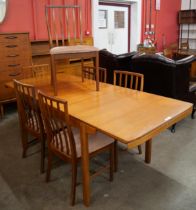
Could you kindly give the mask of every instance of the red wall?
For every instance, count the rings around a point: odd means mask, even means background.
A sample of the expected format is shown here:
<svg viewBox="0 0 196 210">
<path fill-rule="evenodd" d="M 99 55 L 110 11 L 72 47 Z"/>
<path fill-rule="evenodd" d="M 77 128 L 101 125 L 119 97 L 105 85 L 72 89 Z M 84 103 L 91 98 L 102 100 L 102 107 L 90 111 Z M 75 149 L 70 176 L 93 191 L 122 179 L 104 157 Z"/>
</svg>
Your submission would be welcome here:
<svg viewBox="0 0 196 210">
<path fill-rule="evenodd" d="M 157 48 L 160 52 L 164 47 L 166 47 L 173 43 L 178 43 L 178 11 L 180 10 L 181 6 L 181 1 L 179 0 L 159 0 L 161 1 L 161 5 L 160 10 L 156 10 L 155 7 L 156 0 L 152 0 L 152 22 L 155 26 L 154 30 L 155 32 L 155 40 Z M 142 11 L 143 9 L 142 15 L 143 13 L 142 23 L 143 27 L 142 28 L 142 41 L 141 39 L 142 43 L 145 37 L 144 33 L 145 31 L 145 23 L 149 24 L 149 16 L 150 4 L 150 0 L 143 0 L 143 4 Z"/>
<path fill-rule="evenodd" d="M 90 0 L 9 0 L 8 11 L 5 21 L 1 24 L 0 28 L 0 32 L 30 32 L 30 38 L 33 40 L 47 39 L 48 38 L 45 20 L 45 5 L 48 4 L 59 4 L 57 5 L 66 4 L 78 4 L 82 5 L 82 9 L 83 27 L 84 31 L 83 32 L 85 35 L 86 31 L 89 31 L 91 35 L 91 5 Z"/>
<path fill-rule="evenodd" d="M 82 11 L 84 35 L 89 30 L 91 36 L 92 29 L 91 28 L 91 0 L 9 0 L 8 11 L 5 21 L 1 24 L 0 28 L 0 32 L 23 32 L 25 31 L 30 32 L 30 37 L 32 40 L 47 39 L 48 37 L 46 28 L 45 17 L 45 4 L 78 4 L 82 5 Z M 161 9 L 158 11 L 155 10 L 155 0 L 152 0 L 152 22 L 155 26 L 155 42 L 156 40 L 158 50 L 162 50 L 164 45 L 166 47 L 172 43 L 176 43 L 178 35 L 177 12 L 180 10 L 181 2 L 180 0 L 161 0 Z M 145 26 L 145 22 L 149 24 L 149 6 L 150 0 L 143 0 L 142 25 L 142 43 L 145 36 L 144 37 Z M 146 18 L 146 10 L 148 17 Z M 146 5 L 146 1 L 148 4 Z"/>
</svg>

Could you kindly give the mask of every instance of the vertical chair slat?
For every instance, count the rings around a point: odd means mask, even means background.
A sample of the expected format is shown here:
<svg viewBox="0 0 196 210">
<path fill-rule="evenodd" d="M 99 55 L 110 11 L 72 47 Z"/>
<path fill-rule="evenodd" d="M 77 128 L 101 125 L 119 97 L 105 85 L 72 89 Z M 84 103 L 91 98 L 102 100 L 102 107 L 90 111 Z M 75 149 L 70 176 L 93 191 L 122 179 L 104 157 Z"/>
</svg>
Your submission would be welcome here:
<svg viewBox="0 0 196 210">
<path fill-rule="evenodd" d="M 77 33 L 77 29 L 76 18 L 75 8 L 72 8 L 72 15 L 73 21 L 74 35 L 74 41 L 76 42 Z"/>
<path fill-rule="evenodd" d="M 81 9 L 82 8 L 78 7 L 79 19 L 79 21 L 80 25 L 79 23 L 80 30 L 79 28 L 80 32 L 80 44 L 84 43 L 83 42 L 83 38 L 82 27 L 82 18 Z"/>
<path fill-rule="evenodd" d="M 65 23 L 66 23 L 67 34 L 67 38 L 70 43 L 70 36 L 69 23 L 68 19 L 69 19 L 68 13 L 68 9 L 65 9 L 65 15 L 66 19 Z"/>
<path fill-rule="evenodd" d="M 52 21 L 51 22 L 53 30 L 54 36 L 56 42 L 56 46 L 59 46 L 58 33 L 57 24 L 56 26 L 56 21 L 55 8 L 53 8 L 52 11 Z"/>
<path fill-rule="evenodd" d="M 62 43 L 63 47 L 65 44 L 64 30 L 63 23 L 63 17 L 62 10 L 60 9 L 58 9 L 58 13 L 60 26 L 61 35 Z"/>
<path fill-rule="evenodd" d="M 138 77 L 136 76 L 135 89 L 139 90 L 138 89 Z"/>
</svg>

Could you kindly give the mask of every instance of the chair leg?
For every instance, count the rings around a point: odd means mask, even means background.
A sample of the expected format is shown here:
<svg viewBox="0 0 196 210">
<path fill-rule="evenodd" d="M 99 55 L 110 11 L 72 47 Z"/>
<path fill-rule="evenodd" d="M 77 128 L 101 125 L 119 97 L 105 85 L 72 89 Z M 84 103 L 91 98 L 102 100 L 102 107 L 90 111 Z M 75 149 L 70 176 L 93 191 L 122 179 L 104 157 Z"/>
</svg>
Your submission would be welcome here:
<svg viewBox="0 0 196 210">
<path fill-rule="evenodd" d="M 45 157 L 45 143 L 44 136 L 42 136 L 41 139 L 41 157 L 40 172 L 43 173 L 44 173 Z"/>
<path fill-rule="evenodd" d="M 0 103 L 0 118 L 3 118 L 4 114 L 4 108 L 2 103 Z"/>
<path fill-rule="evenodd" d="M 76 191 L 77 179 L 77 165 L 76 161 L 72 163 L 72 173 L 71 188 L 71 197 L 70 195 L 71 201 L 70 199 L 71 203 L 71 206 L 74 206 L 75 204 Z"/>
<path fill-rule="evenodd" d="M 118 168 L 118 145 L 117 140 L 115 140 L 114 145 L 114 163 L 113 161 L 114 168 L 113 166 L 114 172 L 117 172 Z"/>
<path fill-rule="evenodd" d="M 48 163 L 46 175 L 46 182 L 49 182 L 50 180 L 51 169 L 52 161 L 52 152 L 50 151 L 48 151 Z"/>
<path fill-rule="evenodd" d="M 139 154 L 142 154 L 142 149 L 141 145 L 138 145 L 138 148 Z"/>
<path fill-rule="evenodd" d="M 110 147 L 110 165 L 109 180 L 112 181 L 113 181 L 113 177 L 114 167 L 115 163 L 114 163 L 115 149 L 115 143 L 113 143 Z"/>
<path fill-rule="evenodd" d="M 26 153 L 28 148 L 28 136 L 27 132 L 23 130 L 21 135 L 23 136 L 21 136 L 22 140 L 22 148 L 23 146 L 22 158 L 25 158 L 26 157 Z"/>
</svg>

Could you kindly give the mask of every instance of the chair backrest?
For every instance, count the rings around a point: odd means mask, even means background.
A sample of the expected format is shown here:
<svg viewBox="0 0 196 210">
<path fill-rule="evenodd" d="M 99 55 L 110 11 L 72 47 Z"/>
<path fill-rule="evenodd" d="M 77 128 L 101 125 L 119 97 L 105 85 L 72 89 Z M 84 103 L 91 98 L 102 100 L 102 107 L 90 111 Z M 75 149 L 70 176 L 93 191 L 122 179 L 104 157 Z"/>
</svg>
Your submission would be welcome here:
<svg viewBox="0 0 196 210">
<path fill-rule="evenodd" d="M 48 147 L 53 148 L 64 155 L 65 157 L 70 158 L 76 158 L 76 148 L 73 134 L 70 125 L 70 123 L 68 111 L 68 105 L 66 101 L 51 97 L 39 91 L 38 92 L 38 96 L 40 108 L 43 118 L 44 123 L 46 130 L 47 135 Z"/>
<path fill-rule="evenodd" d="M 22 67 L 23 71 L 24 78 L 31 77 L 43 77 L 47 75 L 49 75 L 50 71 L 49 66 L 48 64 L 35 64 L 37 65 L 27 66 Z"/>
<path fill-rule="evenodd" d="M 30 85 L 24 84 L 16 80 L 14 80 L 14 84 L 17 102 L 18 110 L 20 121 L 23 127 L 27 128 L 27 129 L 35 134 L 39 135 L 43 130 L 42 127 L 43 126 L 41 116 L 39 109 L 38 104 L 36 100 L 35 90 L 34 86 Z"/>
<path fill-rule="evenodd" d="M 50 47 L 70 45 L 78 44 L 78 43 L 82 44 L 83 42 L 82 29 L 82 23 L 81 10 L 80 6 L 76 5 L 63 5 L 59 6 L 55 5 L 46 5 L 45 10 L 45 14 L 48 33 L 50 43 Z"/>
<path fill-rule="evenodd" d="M 85 79 L 86 78 L 95 80 L 96 78 L 96 68 L 91 66 L 83 66 L 82 69 L 82 73 Z M 102 82 L 106 83 L 107 79 L 107 72 L 106 68 L 99 67 L 99 81 Z"/>
<path fill-rule="evenodd" d="M 114 71 L 114 80 L 113 84 L 115 85 L 119 85 L 119 86 L 133 89 L 141 91 L 143 91 L 144 83 L 144 75 L 139 73 L 124 71 L 123 71 L 118 70 Z"/>
</svg>

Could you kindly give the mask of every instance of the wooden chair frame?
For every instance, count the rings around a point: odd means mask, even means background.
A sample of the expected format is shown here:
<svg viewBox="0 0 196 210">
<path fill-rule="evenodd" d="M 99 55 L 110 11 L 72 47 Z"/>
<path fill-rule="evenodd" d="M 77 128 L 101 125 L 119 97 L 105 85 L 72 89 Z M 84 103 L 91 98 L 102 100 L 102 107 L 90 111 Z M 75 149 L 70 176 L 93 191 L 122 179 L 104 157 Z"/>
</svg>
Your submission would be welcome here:
<svg viewBox="0 0 196 210">
<path fill-rule="evenodd" d="M 34 64 L 36 65 L 26 66 L 22 67 L 22 71 L 24 76 L 24 78 L 33 77 L 44 77 L 44 76 L 49 74 L 50 73 L 50 69 L 49 64 Z"/>
<path fill-rule="evenodd" d="M 119 85 L 119 86 L 133 89 L 141 91 L 143 91 L 144 83 L 144 75 L 139 73 L 133 72 L 123 71 L 119 70 L 115 70 L 114 73 L 114 80 L 113 84 L 115 85 Z M 120 78 L 117 78 L 118 77 Z"/>
<path fill-rule="evenodd" d="M 41 115 L 38 104 L 36 99 L 36 95 L 34 86 L 25 84 L 20 82 L 16 80 L 14 80 L 14 84 L 16 96 L 18 110 L 18 114 L 20 123 L 21 137 L 23 150 L 22 157 L 26 157 L 27 150 L 31 144 L 32 142 L 37 141 L 41 143 L 41 160 L 40 169 L 41 173 L 44 172 L 44 164 L 45 152 L 44 129 Z M 30 133 L 34 138 L 36 138 L 31 141 L 30 142 L 28 137 Z"/>
<path fill-rule="evenodd" d="M 96 80 L 96 74 L 95 70 L 96 71 L 95 67 L 91 66 L 86 66 L 84 65 L 82 69 L 82 73 L 84 78 Z M 102 82 L 106 83 L 107 79 L 107 72 L 106 68 L 99 67 L 99 81 Z"/>
<path fill-rule="evenodd" d="M 58 99 L 54 97 L 47 96 L 47 95 L 39 91 L 38 95 L 40 107 L 42 113 L 47 135 L 48 151 L 48 164 L 46 178 L 47 183 L 50 179 L 51 168 L 52 162 L 52 157 L 54 154 L 66 162 L 70 162 L 72 167 L 71 196 L 71 205 L 75 204 L 76 185 L 77 177 L 77 165 L 81 158 L 81 156 L 77 156 L 76 145 L 71 125 L 70 118 L 68 111 L 68 105 L 66 101 Z M 100 153 L 106 151 L 110 151 L 110 165 L 108 166 L 101 167 L 100 171 L 93 174 L 93 177 L 100 174 L 104 169 L 110 169 L 110 181 L 114 180 L 113 179 L 114 155 L 114 141 L 110 139 L 110 143 L 98 149 L 93 152 L 89 152 L 90 159 L 91 158 Z M 96 140 L 92 139 L 89 142 L 89 144 Z"/>
<path fill-rule="evenodd" d="M 48 32 L 49 39 L 50 43 L 50 51 L 52 68 L 51 71 L 51 83 L 54 89 L 54 95 L 57 95 L 57 90 L 56 67 L 56 60 L 63 59 L 81 59 L 83 67 L 83 59 L 95 58 L 96 78 L 96 90 L 99 91 L 99 74 L 98 70 L 99 62 L 99 54 L 98 49 L 92 46 L 84 45 L 83 46 L 82 25 L 81 10 L 80 6 L 76 5 L 64 5 L 60 6 L 52 5 L 47 5 L 45 8 L 45 13 Z M 67 42 L 68 40 L 68 45 L 72 46 L 66 46 Z M 83 75 L 81 80 L 84 81 Z M 80 44 L 78 46 L 78 39 Z M 69 31 L 72 30 L 72 33 Z"/>
</svg>

